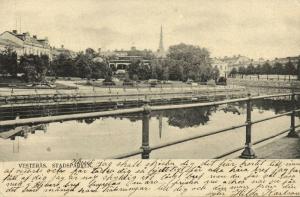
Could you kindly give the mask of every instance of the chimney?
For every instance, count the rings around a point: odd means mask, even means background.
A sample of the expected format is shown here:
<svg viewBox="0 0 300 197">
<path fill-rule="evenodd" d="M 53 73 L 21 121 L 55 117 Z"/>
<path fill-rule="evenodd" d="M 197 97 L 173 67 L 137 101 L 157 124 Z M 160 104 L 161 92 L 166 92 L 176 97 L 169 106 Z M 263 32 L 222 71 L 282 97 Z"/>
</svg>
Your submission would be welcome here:
<svg viewBox="0 0 300 197">
<path fill-rule="evenodd" d="M 18 30 L 16 30 L 11 31 L 15 34 L 19 33 L 16 31 Z"/>
<path fill-rule="evenodd" d="M 101 48 L 98 48 L 98 53 L 101 54 Z"/>
<path fill-rule="evenodd" d="M 64 45 L 61 45 L 62 50 L 64 47 Z"/>
</svg>

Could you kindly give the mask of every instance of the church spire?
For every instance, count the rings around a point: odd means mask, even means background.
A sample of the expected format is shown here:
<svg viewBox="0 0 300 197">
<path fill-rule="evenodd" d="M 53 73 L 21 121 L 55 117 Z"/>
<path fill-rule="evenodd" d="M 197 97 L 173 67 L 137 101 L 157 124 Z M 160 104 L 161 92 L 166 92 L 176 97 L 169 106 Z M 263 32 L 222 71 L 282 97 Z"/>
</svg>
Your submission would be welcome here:
<svg viewBox="0 0 300 197">
<path fill-rule="evenodd" d="M 164 50 L 163 45 L 163 33 L 162 24 L 161 26 L 160 37 L 159 50 L 159 51 L 163 51 Z"/>
<path fill-rule="evenodd" d="M 164 57 L 165 53 L 164 55 L 165 51 L 164 53 L 163 40 L 163 29 L 161 24 L 160 37 L 160 39 L 158 51 L 156 52 L 158 52 L 158 56 L 160 57 Z"/>
</svg>

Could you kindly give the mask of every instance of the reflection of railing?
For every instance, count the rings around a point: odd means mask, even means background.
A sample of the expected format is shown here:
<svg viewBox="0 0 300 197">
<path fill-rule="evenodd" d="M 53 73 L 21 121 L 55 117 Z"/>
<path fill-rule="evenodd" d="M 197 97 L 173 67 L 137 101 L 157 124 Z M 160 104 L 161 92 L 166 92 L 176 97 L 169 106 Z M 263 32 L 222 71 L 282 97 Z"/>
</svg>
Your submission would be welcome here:
<svg viewBox="0 0 300 197">
<path fill-rule="evenodd" d="M 291 124 L 290 128 L 283 131 L 278 134 L 265 138 L 253 143 L 256 144 L 289 131 L 288 137 L 298 137 L 296 130 L 300 125 L 295 126 L 295 118 L 296 112 L 300 112 L 300 109 L 297 109 L 295 96 L 300 94 L 300 93 L 293 93 L 286 94 L 281 94 L 262 96 L 251 97 L 250 94 L 245 98 L 225 100 L 205 103 L 196 103 L 175 105 L 153 106 L 149 106 L 148 102 L 142 107 L 127 109 L 97 112 L 77 114 L 65 115 L 46 117 L 22 119 L 14 120 L 0 121 L 0 126 L 16 126 L 40 124 L 53 122 L 90 118 L 137 113 L 143 113 L 142 126 L 142 145 L 140 149 L 132 152 L 123 154 L 113 157 L 117 159 L 131 157 L 140 154 L 142 155 L 142 159 L 148 159 L 152 150 L 155 150 L 192 140 L 204 137 L 239 128 L 246 126 L 246 140 L 245 147 L 242 147 L 221 155 L 215 158 L 220 158 L 240 150 L 244 149 L 241 155 L 242 158 L 250 159 L 256 157 L 254 151 L 252 150 L 251 133 L 252 125 L 269 120 L 288 115 L 291 115 Z M 199 107 L 214 106 L 223 104 L 234 103 L 236 102 L 246 102 L 247 105 L 246 122 L 242 124 L 220 129 L 209 133 L 201 134 L 178 140 L 150 147 L 149 140 L 149 120 L 151 115 L 151 111 L 156 111 L 176 109 Z M 292 104 L 292 111 L 280 114 L 254 121 L 251 120 L 252 101 L 262 99 L 278 97 L 282 97 L 285 96 L 290 96 Z"/>
</svg>

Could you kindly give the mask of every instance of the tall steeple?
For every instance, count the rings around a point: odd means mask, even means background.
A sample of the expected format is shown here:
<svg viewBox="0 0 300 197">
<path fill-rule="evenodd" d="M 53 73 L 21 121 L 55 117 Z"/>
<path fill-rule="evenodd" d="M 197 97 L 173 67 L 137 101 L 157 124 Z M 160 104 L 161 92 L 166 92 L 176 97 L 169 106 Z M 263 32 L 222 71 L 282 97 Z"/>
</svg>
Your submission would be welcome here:
<svg viewBox="0 0 300 197">
<path fill-rule="evenodd" d="M 163 29 L 161 24 L 160 38 L 158 51 L 157 49 L 157 55 L 160 57 L 164 57 L 165 55 L 164 47 L 163 46 Z"/>
<path fill-rule="evenodd" d="M 161 25 L 160 37 L 159 50 L 162 51 L 164 50 L 163 45 L 163 30 Z"/>
</svg>

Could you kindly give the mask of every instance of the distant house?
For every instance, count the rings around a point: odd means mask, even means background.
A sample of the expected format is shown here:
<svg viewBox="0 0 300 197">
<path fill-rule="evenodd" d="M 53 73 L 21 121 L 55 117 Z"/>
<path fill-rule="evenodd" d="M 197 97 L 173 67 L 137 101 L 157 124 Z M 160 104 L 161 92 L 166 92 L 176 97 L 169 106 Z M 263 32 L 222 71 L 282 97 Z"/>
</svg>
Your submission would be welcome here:
<svg viewBox="0 0 300 197">
<path fill-rule="evenodd" d="M 282 58 L 275 58 L 275 59 L 270 61 L 270 64 L 273 65 L 276 63 L 282 63 L 280 64 L 284 65 L 290 61 L 291 62 L 295 65 L 297 64 L 300 58 L 300 54 L 299 56 L 288 57 Z"/>
<path fill-rule="evenodd" d="M 16 52 L 18 56 L 19 57 L 25 54 L 44 55 L 48 55 L 50 59 L 52 58 L 51 54 L 51 50 L 48 39 L 46 38 L 42 39 L 38 39 L 36 35 L 30 36 L 29 32 L 23 33 L 19 33 L 15 30 L 11 31 L 13 32 L 7 31 L 3 32 L 0 36 L 0 41 L 1 39 L 0 46 L 0 50 L 8 47 L 16 51 Z"/>
<path fill-rule="evenodd" d="M 220 71 L 220 75 L 223 76 L 227 77 L 231 70 L 234 68 L 238 69 L 240 67 L 245 66 L 245 67 L 249 65 L 253 60 L 245 56 L 238 55 L 236 56 L 228 57 L 226 56 L 222 58 L 212 58 L 211 60 L 211 64 L 214 68 L 216 66 L 219 70 Z"/>
<path fill-rule="evenodd" d="M 212 58 L 211 60 L 211 64 L 213 67 L 217 67 L 220 73 L 220 76 L 226 77 L 228 73 L 228 63 L 223 61 L 220 59 L 216 58 Z"/>
<path fill-rule="evenodd" d="M 64 54 L 66 56 L 72 59 L 74 59 L 77 55 L 77 53 L 71 50 L 64 48 L 64 45 L 61 45 L 61 48 L 56 48 L 54 47 L 51 49 L 52 59 L 56 59 L 60 54 Z"/>
<path fill-rule="evenodd" d="M 109 60 L 109 64 L 110 68 L 118 73 L 118 72 L 122 73 L 126 72 L 126 71 L 131 63 L 139 60 L 143 66 L 150 66 L 150 60 L 146 60 L 142 58 L 144 57 L 138 56 L 120 56 L 115 59 Z"/>
</svg>

